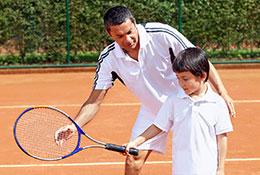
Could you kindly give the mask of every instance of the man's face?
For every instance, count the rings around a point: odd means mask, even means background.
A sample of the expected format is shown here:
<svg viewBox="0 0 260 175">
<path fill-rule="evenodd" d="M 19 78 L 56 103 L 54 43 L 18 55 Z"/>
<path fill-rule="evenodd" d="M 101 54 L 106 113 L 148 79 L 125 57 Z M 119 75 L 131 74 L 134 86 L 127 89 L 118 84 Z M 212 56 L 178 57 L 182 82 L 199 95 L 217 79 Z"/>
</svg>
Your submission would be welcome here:
<svg viewBox="0 0 260 175">
<path fill-rule="evenodd" d="M 138 31 L 136 27 L 136 23 L 132 23 L 131 19 L 128 19 L 120 25 L 110 26 L 110 30 L 109 34 L 107 31 L 107 34 L 116 42 L 117 42 L 122 49 L 126 50 L 126 52 L 130 52 L 138 48 L 139 40 L 138 35 Z"/>
</svg>

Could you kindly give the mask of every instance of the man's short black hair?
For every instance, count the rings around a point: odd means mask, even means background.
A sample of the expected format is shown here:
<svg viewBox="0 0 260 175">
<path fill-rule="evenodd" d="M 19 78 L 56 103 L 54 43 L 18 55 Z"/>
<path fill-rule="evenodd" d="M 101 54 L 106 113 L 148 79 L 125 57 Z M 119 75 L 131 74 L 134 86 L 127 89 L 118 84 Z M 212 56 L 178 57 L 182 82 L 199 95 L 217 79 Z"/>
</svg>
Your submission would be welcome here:
<svg viewBox="0 0 260 175">
<path fill-rule="evenodd" d="M 208 58 L 204 51 L 202 49 L 196 48 L 188 48 L 184 50 L 183 50 L 178 54 L 176 58 L 173 58 L 173 63 L 172 67 L 174 72 L 183 72 L 190 71 L 194 76 L 198 77 L 202 77 L 202 76 L 205 72 L 207 76 L 206 77 L 205 82 L 208 80 L 209 72 L 210 69 L 209 64 Z"/>
<path fill-rule="evenodd" d="M 107 10 L 104 16 L 104 22 L 105 28 L 107 32 L 110 32 L 110 28 L 108 27 L 112 26 L 119 25 L 126 21 L 127 19 L 131 19 L 131 20 L 134 24 L 135 20 L 129 9 L 123 6 L 115 6 Z"/>
</svg>

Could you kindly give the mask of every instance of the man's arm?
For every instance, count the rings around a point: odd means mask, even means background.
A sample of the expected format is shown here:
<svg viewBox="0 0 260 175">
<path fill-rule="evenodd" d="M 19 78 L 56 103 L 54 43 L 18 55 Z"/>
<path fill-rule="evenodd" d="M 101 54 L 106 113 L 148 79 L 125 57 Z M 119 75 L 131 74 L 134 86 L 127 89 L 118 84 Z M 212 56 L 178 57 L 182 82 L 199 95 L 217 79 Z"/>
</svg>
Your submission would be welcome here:
<svg viewBox="0 0 260 175">
<path fill-rule="evenodd" d="M 227 134 L 225 133 L 223 134 L 217 135 L 217 139 L 218 155 L 218 164 L 217 175 L 224 175 L 224 167 L 225 161 L 227 150 Z"/>
<path fill-rule="evenodd" d="M 75 119 L 74 120 L 80 127 L 84 126 L 86 124 L 91 120 L 92 120 L 95 115 L 99 109 L 100 105 L 102 102 L 108 90 L 93 90 L 90 95 L 88 99 L 82 106 Z"/>
<path fill-rule="evenodd" d="M 83 104 L 74 121 L 81 127 L 83 126 L 93 119 L 93 118 L 99 109 L 100 105 L 102 102 L 107 92 L 107 90 L 93 90 L 90 95 L 87 101 Z M 77 130 L 76 126 L 74 124 L 70 124 L 62 127 L 55 132 L 55 140 L 56 144 L 62 146 L 63 141 L 67 140 L 73 136 L 73 135 Z"/>
<path fill-rule="evenodd" d="M 210 66 L 209 80 L 212 84 L 216 90 L 219 95 L 224 99 L 228 107 L 230 113 L 234 118 L 236 115 L 233 101 L 232 99 L 228 94 L 227 90 L 226 90 L 222 81 L 217 71 L 213 65 L 209 62 Z"/>
</svg>

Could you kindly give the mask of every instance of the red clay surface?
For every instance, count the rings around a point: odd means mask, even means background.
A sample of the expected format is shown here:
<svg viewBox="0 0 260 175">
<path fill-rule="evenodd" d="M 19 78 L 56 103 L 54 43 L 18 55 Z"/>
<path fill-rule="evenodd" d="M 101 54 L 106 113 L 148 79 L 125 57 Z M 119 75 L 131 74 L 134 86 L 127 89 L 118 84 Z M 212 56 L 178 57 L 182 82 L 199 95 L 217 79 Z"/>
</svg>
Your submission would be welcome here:
<svg viewBox="0 0 260 175">
<path fill-rule="evenodd" d="M 66 175 L 70 174 L 77 175 L 114 175 L 123 174 L 124 170 L 124 157 L 117 153 L 108 151 L 103 149 L 93 149 L 85 150 L 71 157 L 58 161 L 52 162 L 40 161 L 27 156 L 16 145 L 13 135 L 13 127 L 16 119 L 27 107 L 41 104 L 50 105 L 59 108 L 74 117 L 78 111 L 81 105 L 87 98 L 92 88 L 94 72 L 65 72 L 59 73 L 54 73 L 7 74 L 0 74 L 0 95 L 1 99 L 0 104 L 0 130 L 1 134 L 0 141 L 0 175 L 51 175 L 55 174 L 62 175 Z M 237 114 L 237 118 L 232 120 L 234 127 L 234 132 L 229 134 L 229 145 L 226 166 L 226 175 L 260 175 L 260 113 L 260 69 L 230 69 L 228 70 L 220 69 L 218 70 L 227 89 L 234 100 Z M 97 115 L 91 123 L 83 128 L 89 135 L 101 141 L 122 144 L 128 141 L 134 123 L 139 109 L 139 101 L 122 85 L 117 81 L 114 87 L 110 90 L 100 110 Z M 171 175 L 171 137 L 169 138 L 166 155 L 162 155 L 154 153 L 149 157 L 148 162 L 144 167 L 142 173 L 144 175 Z M 82 144 L 88 144 L 85 140 Z"/>
</svg>

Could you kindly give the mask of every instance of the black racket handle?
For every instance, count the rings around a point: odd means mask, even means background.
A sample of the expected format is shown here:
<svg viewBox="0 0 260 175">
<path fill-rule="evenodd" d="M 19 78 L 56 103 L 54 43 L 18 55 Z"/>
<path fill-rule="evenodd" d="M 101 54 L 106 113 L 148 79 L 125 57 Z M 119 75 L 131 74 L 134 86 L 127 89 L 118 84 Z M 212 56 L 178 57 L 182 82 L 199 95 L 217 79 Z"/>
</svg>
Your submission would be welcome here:
<svg viewBox="0 0 260 175">
<path fill-rule="evenodd" d="M 126 148 L 125 146 L 121 146 L 112 144 L 106 144 L 105 147 L 105 149 L 113 151 L 121 152 L 122 153 L 126 153 Z M 139 152 L 139 150 L 137 149 L 130 148 L 129 150 L 129 154 L 136 156 L 138 156 Z"/>
</svg>

